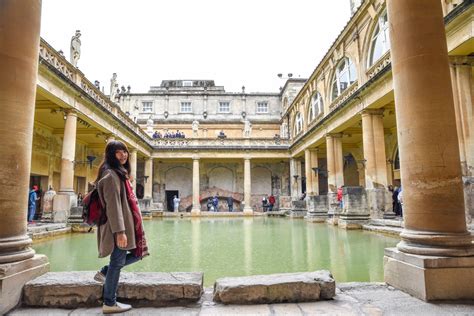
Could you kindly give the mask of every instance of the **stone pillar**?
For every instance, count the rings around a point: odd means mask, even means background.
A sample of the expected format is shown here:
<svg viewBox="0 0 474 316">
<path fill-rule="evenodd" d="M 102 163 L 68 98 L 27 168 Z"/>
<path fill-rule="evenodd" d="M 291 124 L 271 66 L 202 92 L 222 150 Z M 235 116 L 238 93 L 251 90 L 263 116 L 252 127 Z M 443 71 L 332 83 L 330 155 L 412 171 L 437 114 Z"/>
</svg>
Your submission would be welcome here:
<svg viewBox="0 0 474 316">
<path fill-rule="evenodd" d="M 290 184 L 291 194 L 291 201 L 298 200 L 299 191 L 298 190 L 298 178 L 301 176 L 297 174 L 297 165 L 298 161 L 294 158 L 290 158 L 290 180 L 291 186 Z"/>
<path fill-rule="evenodd" d="M 245 204 L 244 209 L 244 214 L 252 215 L 253 214 L 253 210 L 251 204 L 251 162 L 250 158 L 245 158 L 244 161 L 244 200 Z"/>
<path fill-rule="evenodd" d="M 115 141 L 116 139 L 115 135 L 113 134 L 109 134 L 111 135 L 108 135 L 106 139 L 106 143 L 108 143 L 112 141 Z"/>
<path fill-rule="evenodd" d="M 451 83 L 449 73 L 445 28 L 440 0 L 387 0 L 389 20 L 393 76 L 404 204 L 405 227 L 401 234 L 402 241 L 394 248 L 385 250 L 385 281 L 390 284 L 424 300 L 467 299 L 474 297 L 474 253 L 473 238 L 466 228 L 459 151 Z"/>
<path fill-rule="evenodd" d="M 362 111 L 363 149 L 365 164 L 365 187 L 367 191 L 367 196 L 370 213 L 372 218 L 380 218 L 384 217 L 395 218 L 392 208 L 392 197 L 387 188 L 388 183 L 384 133 L 383 120 L 383 109 L 372 110 L 372 109 Z"/>
<path fill-rule="evenodd" d="M 319 165 L 318 160 L 318 155 L 319 149 L 313 149 L 315 150 L 310 150 L 311 156 L 310 160 L 311 162 L 311 181 L 312 185 L 311 190 L 313 193 L 313 195 L 319 195 L 319 176 L 318 172 L 315 172 L 313 168 L 318 168 Z"/>
<path fill-rule="evenodd" d="M 306 187 L 306 192 L 307 196 L 313 195 L 314 194 L 313 189 L 313 178 L 312 174 L 314 173 L 312 169 L 311 152 L 308 148 L 305 151 L 305 167 Z"/>
<path fill-rule="evenodd" d="M 328 203 L 329 207 L 328 216 L 328 222 L 331 224 L 337 224 L 338 217 L 341 211 L 340 204 L 337 200 L 337 189 L 344 184 L 343 167 L 342 142 L 342 134 L 326 134 L 327 156 L 328 184 Z"/>
<path fill-rule="evenodd" d="M 145 162 L 144 177 L 145 175 L 144 194 L 144 198 L 146 199 L 150 199 L 150 203 L 151 202 L 152 196 L 153 176 L 153 159 L 150 157 L 148 157 Z"/>
<path fill-rule="evenodd" d="M 0 175 L 2 180 L 0 184 L 0 314 L 5 314 L 19 303 L 23 286 L 28 281 L 48 271 L 49 267 L 46 255 L 37 255 L 30 247 L 32 241 L 27 234 L 27 202 L 31 162 L 33 127 L 35 108 L 35 99 L 38 65 L 41 1 L 37 0 L 28 1 L 2 0 L 0 14 L 0 106 L 2 113 L 0 117 L 1 163 Z"/>
<path fill-rule="evenodd" d="M 200 196 L 200 161 L 199 157 L 195 156 L 197 157 L 193 157 L 193 173 L 192 186 L 193 190 L 192 207 L 191 214 L 194 215 L 199 215 L 201 211 Z"/>
<path fill-rule="evenodd" d="M 136 191 L 136 187 L 137 165 L 137 150 L 133 148 L 129 150 L 131 151 L 130 152 L 129 161 L 131 169 L 131 182 L 133 190 Z"/>
<path fill-rule="evenodd" d="M 74 188 L 73 190 L 74 180 L 74 166 L 76 142 L 77 114 L 75 111 L 72 110 L 67 112 L 63 138 L 62 155 L 61 166 L 60 183 L 59 194 L 74 194 Z"/>
</svg>

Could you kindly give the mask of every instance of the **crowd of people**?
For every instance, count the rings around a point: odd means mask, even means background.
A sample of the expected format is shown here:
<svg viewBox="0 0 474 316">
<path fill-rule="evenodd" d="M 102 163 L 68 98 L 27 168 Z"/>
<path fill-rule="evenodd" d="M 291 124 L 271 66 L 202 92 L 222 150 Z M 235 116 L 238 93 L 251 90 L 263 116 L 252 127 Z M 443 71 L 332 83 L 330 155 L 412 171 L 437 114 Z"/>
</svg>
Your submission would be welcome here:
<svg viewBox="0 0 474 316">
<path fill-rule="evenodd" d="M 167 131 L 166 133 L 162 134 L 158 131 L 155 131 L 152 136 L 153 139 L 170 138 L 186 138 L 185 134 L 183 133 L 178 130 L 175 132 L 171 132 Z"/>
<path fill-rule="evenodd" d="M 276 200 L 272 193 L 270 196 L 266 195 L 262 198 L 262 206 L 263 212 L 269 211 L 268 212 L 274 211 L 273 210 Z"/>
</svg>

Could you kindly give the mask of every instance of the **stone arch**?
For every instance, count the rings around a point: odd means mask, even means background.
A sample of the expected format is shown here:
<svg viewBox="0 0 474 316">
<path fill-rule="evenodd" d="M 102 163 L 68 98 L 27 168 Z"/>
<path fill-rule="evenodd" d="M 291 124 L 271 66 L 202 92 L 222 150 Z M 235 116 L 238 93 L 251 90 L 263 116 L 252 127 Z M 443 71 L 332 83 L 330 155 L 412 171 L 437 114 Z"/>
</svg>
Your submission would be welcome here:
<svg viewBox="0 0 474 316">
<path fill-rule="evenodd" d="M 269 168 L 262 166 L 256 165 L 258 166 L 253 167 L 251 173 L 251 190 L 253 195 L 263 195 L 268 194 L 269 196 L 272 192 L 272 172 Z"/>
<path fill-rule="evenodd" d="M 346 153 L 344 156 L 344 166 L 343 170 L 344 176 L 344 185 L 347 186 L 359 186 L 359 172 L 356 158 L 351 154 L 353 153 Z"/>
<path fill-rule="evenodd" d="M 185 197 L 192 195 L 192 170 L 189 168 L 181 166 L 173 167 L 165 171 L 165 190 L 177 190 L 180 192 L 180 196 L 184 198 Z"/>
<path fill-rule="evenodd" d="M 218 166 L 213 168 L 208 171 L 209 185 L 210 188 L 215 187 L 226 191 L 235 192 L 235 178 L 234 171 L 227 167 L 222 166 Z"/>
</svg>

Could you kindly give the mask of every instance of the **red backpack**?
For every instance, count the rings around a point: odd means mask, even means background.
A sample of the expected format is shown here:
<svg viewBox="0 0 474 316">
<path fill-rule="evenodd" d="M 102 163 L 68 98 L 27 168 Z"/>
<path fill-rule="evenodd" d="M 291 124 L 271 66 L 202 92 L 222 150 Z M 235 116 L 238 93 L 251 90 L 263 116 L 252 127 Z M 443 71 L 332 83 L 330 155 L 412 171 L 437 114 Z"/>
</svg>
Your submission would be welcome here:
<svg viewBox="0 0 474 316">
<path fill-rule="evenodd" d="M 107 219 L 104 208 L 100 200 L 97 188 L 95 188 L 85 195 L 83 199 L 83 209 L 82 216 L 83 222 L 91 226 L 95 225 L 99 226 L 106 223 Z"/>
</svg>

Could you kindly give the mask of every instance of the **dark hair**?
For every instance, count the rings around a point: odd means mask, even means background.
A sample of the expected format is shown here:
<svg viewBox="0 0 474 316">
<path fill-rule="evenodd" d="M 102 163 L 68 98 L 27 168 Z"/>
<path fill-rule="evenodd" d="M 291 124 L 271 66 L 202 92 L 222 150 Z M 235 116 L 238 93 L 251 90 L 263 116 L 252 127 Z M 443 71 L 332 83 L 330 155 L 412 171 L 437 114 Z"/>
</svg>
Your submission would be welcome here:
<svg viewBox="0 0 474 316">
<path fill-rule="evenodd" d="M 104 171 L 111 169 L 115 171 L 119 176 L 123 180 L 128 179 L 131 172 L 131 168 L 130 164 L 129 157 L 124 165 L 121 165 L 115 154 L 117 150 L 123 150 L 127 152 L 130 157 L 130 153 L 127 147 L 123 142 L 117 141 L 110 141 L 106 146 L 105 151 L 104 158 L 99 168 L 98 174 L 96 182 L 102 178 Z"/>
</svg>

